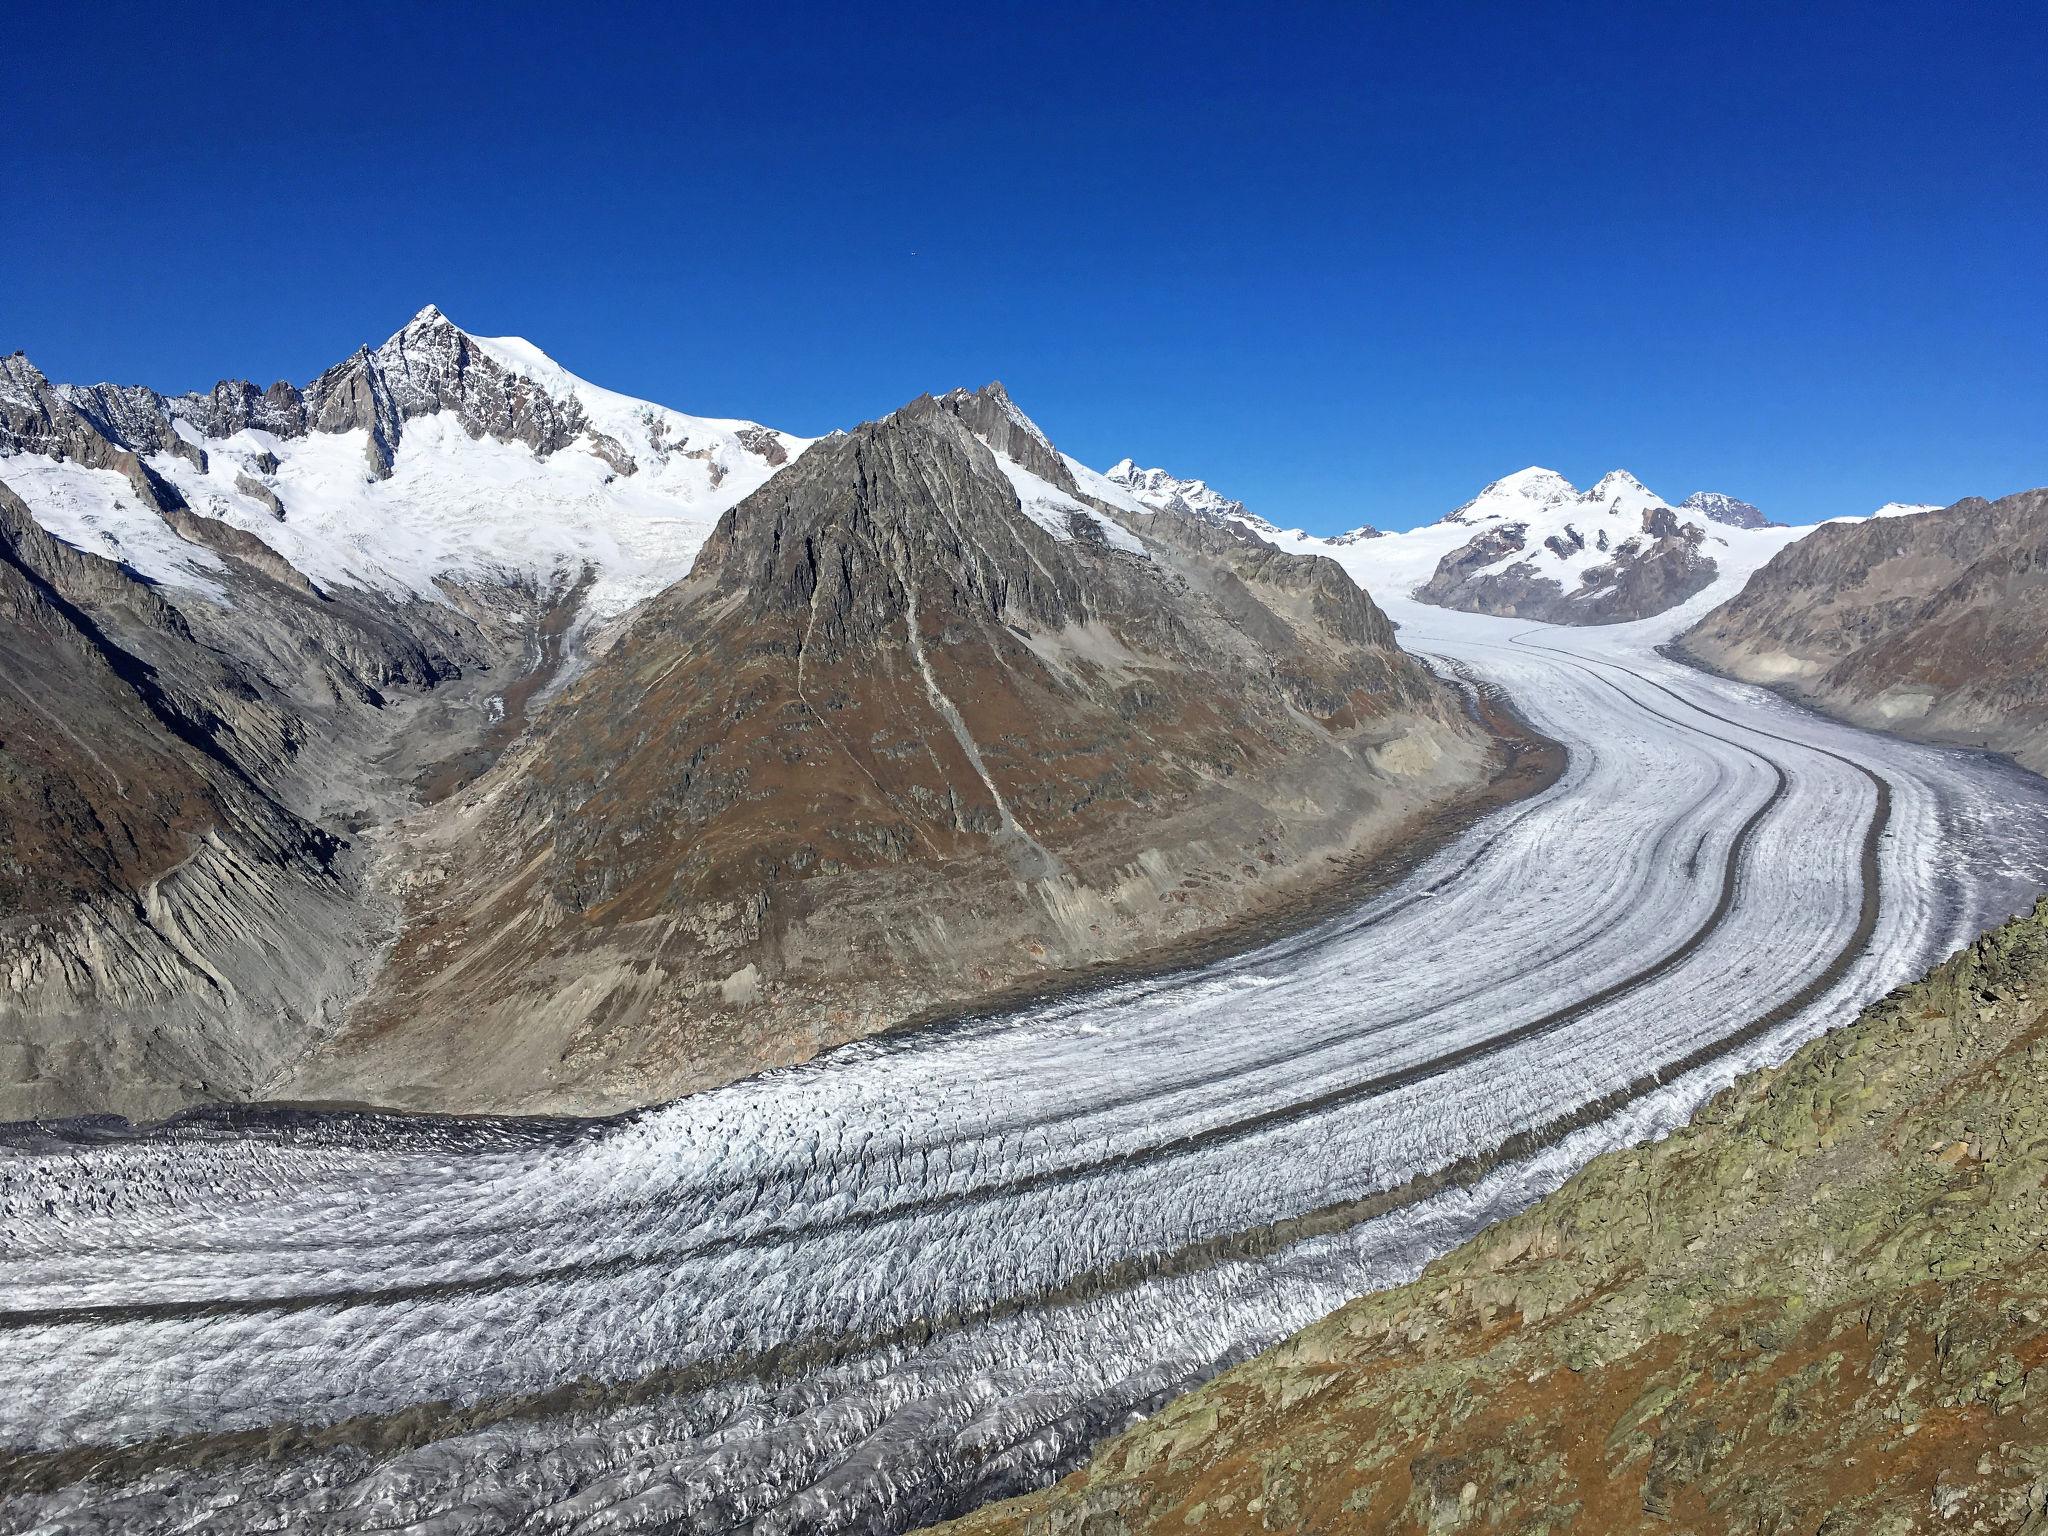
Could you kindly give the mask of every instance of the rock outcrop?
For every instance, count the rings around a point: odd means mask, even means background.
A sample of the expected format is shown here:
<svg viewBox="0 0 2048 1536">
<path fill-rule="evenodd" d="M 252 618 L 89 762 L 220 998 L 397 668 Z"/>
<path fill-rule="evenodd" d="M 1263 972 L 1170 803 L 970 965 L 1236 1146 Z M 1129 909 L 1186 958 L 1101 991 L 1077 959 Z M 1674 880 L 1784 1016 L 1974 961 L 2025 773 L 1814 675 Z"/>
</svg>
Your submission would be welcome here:
<svg viewBox="0 0 2048 1536">
<path fill-rule="evenodd" d="M 1090 1466 L 1051 1489 L 987 1509 L 943 1529 L 955 1536 L 1173 1531 L 1574 1532 L 2036 1532 L 2048 1524 L 2048 1308 L 2039 1279 L 2048 1220 L 2048 898 L 1777 1068 L 1740 1080 L 1670 1139 L 1596 1159 L 1554 1194 L 1431 1265 L 1415 1283 L 1358 1300 L 1100 1448 Z"/>
<path fill-rule="evenodd" d="M 231 658 L 206 647 L 175 607 L 118 567 L 48 536 L 13 494 L 0 485 L 0 826 L 0 972 L 8 1026 L 0 1043 L 0 1116 L 121 1107 L 145 1112 L 208 1096 L 255 1093 L 290 1046 L 295 1001 L 315 1011 L 332 989 L 327 939 L 351 905 L 335 837 L 287 809 L 270 789 L 304 741 L 300 722 Z"/>
<path fill-rule="evenodd" d="M 1133 955 L 1248 914 L 1483 777 L 1484 746 L 1448 690 L 1396 647 L 1385 615 L 1329 560 L 1282 554 L 1239 528 L 1102 499 L 997 387 L 919 400 L 888 418 L 821 442 L 719 521 L 688 579 L 651 602 L 496 771 L 409 829 L 407 926 L 392 962 L 333 1049 L 292 1080 L 290 1094 L 463 1109 L 611 1109 L 713 1084 L 1014 985 Z"/>
<path fill-rule="evenodd" d="M 1710 521 L 1731 527 L 1757 529 L 1773 526 L 1758 508 L 1752 504 L 1721 492 L 1695 491 L 1677 506 L 1679 511 L 1696 513 Z"/>
<path fill-rule="evenodd" d="M 2048 490 L 2033 490 L 1990 502 L 1975 498 L 1941 510 L 1822 526 L 1759 569 L 1738 596 L 1714 610 L 1681 637 L 1681 648 L 1708 665 L 1755 683 L 1779 686 L 1806 702 L 1850 721 L 1942 742 L 1988 747 L 2010 754 L 2037 772 L 2048 773 Z"/>
<path fill-rule="evenodd" d="M 1705 589 L 1718 574 L 1707 531 L 1697 516 L 1682 516 L 1623 471 L 1614 471 L 1584 494 L 1550 470 L 1530 469 L 1495 483 L 1445 521 L 1475 527 L 1473 538 L 1443 556 L 1432 576 L 1414 595 L 1424 601 L 1472 612 L 1566 624 L 1604 624 L 1639 619 L 1666 611 Z"/>
</svg>

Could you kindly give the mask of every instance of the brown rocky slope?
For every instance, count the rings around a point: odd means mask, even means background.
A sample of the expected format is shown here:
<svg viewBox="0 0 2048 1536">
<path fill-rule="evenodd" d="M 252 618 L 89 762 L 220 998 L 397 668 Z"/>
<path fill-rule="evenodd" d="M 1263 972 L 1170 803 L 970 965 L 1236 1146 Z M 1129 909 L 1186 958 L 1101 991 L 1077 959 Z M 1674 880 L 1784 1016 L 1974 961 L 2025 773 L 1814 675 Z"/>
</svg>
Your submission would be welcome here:
<svg viewBox="0 0 2048 1536">
<path fill-rule="evenodd" d="M 991 1507 L 943 1529 L 955 1536 L 989 1533 L 1260 1532 L 1757 1532 L 1765 1536 L 2048 1531 L 2048 931 L 2048 899 L 1775 1069 L 1742 1079 L 1668 1140 L 1596 1159 L 1556 1193 L 1430 1266 L 1415 1283 L 1358 1300 L 1101 1448 L 1091 1465 L 1048 1491 Z"/>
<path fill-rule="evenodd" d="M 685 581 L 656 599 L 474 792 L 413 823 L 400 882 L 408 891 L 407 934 L 342 1038 L 285 1088 L 292 1095 L 464 1109 L 613 1109 L 728 1080 L 1004 987 L 1128 956 L 1248 914 L 1485 778 L 1487 745 L 1448 689 L 1395 646 L 1387 619 L 1332 561 L 1281 554 L 1243 531 L 1089 501 L 1063 459 L 997 387 L 931 399 L 818 445 L 723 518 Z"/>
<path fill-rule="evenodd" d="M 1682 649 L 1710 666 L 1752 682 L 1783 687 L 1801 700 L 1854 722 L 1936 741 L 1990 747 L 2010 754 L 2037 772 L 2048 773 L 2048 490 L 2032 490 L 1989 502 L 1972 498 L 1944 510 L 1824 526 L 1781 552 L 1755 574 L 1738 596 L 1710 613 L 1680 638 Z"/>
<path fill-rule="evenodd" d="M 517 579 L 444 584 L 439 602 L 346 586 L 321 587 L 248 531 L 194 510 L 160 470 L 206 456 L 178 427 L 233 398 L 245 411 L 227 430 L 256 421 L 285 437 L 313 431 L 304 399 L 362 395 L 395 422 L 476 391 L 475 430 L 519 430 L 537 417 L 529 399 L 503 421 L 501 379 L 470 366 L 458 340 L 440 347 L 455 373 L 429 396 L 421 344 L 461 334 L 419 326 L 331 371 L 305 396 L 283 384 L 264 395 L 240 385 L 172 402 L 145 388 L 55 386 L 19 353 L 0 358 L 0 1121 L 102 1111 L 150 1119 L 201 1101 L 261 1098 L 284 1065 L 313 1046 L 359 992 L 389 935 L 390 905 L 364 882 L 353 834 L 414 800 L 413 780 L 488 743 L 492 698 L 511 700 L 545 630 L 576 590 Z M 52 533 L 5 478 L 32 486 L 60 465 L 117 477 L 131 519 L 206 556 L 204 586 L 164 586 L 118 556 L 79 547 Z"/>
</svg>

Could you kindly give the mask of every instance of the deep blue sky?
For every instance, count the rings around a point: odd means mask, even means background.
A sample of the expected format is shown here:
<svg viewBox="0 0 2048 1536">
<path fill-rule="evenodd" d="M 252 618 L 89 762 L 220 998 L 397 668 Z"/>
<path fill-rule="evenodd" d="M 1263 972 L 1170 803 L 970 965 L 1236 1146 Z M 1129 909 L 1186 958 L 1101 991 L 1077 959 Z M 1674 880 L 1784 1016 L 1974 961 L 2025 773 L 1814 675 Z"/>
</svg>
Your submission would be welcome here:
<svg viewBox="0 0 2048 1536">
<path fill-rule="evenodd" d="M 1786 521 L 2048 483 L 2048 6 L 1848 4 L 948 7 L 320 7 L 316 10 L 17 6 L 8 19 L 0 337 L 58 378 L 198 388 L 226 375 L 302 380 L 433 300 L 472 332 L 524 334 L 587 378 L 679 407 L 816 433 L 883 413 L 919 392 L 1001 377 L 1064 449 L 1100 466 L 1125 454 L 1206 478 L 1283 524 L 1405 526 L 1437 516 L 1497 475 L 1536 461 L 1585 482 L 1621 464 L 1673 499 L 1702 486 L 1743 494 Z"/>
</svg>

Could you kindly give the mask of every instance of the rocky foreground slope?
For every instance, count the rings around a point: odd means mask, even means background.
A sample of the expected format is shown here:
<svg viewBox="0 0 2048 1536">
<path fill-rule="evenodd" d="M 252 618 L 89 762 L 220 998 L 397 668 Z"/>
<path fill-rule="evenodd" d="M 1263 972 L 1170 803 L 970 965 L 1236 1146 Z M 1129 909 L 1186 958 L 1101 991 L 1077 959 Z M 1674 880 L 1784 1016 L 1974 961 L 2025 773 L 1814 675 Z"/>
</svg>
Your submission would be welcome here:
<svg viewBox="0 0 2048 1536">
<path fill-rule="evenodd" d="M 687 579 L 655 599 L 487 779 L 411 825 L 399 864 L 408 912 L 398 951 L 340 1037 L 285 1085 L 287 1095 L 469 1109 L 611 1108 L 704 1087 L 1029 980 L 1131 955 L 1261 909 L 1485 777 L 1486 744 L 1448 689 L 1394 645 L 1391 624 L 1333 562 L 1281 553 L 1238 527 L 1147 506 L 1061 455 L 994 385 L 917 401 L 890 417 L 822 441 L 720 520 Z"/>
<path fill-rule="evenodd" d="M 1431 1265 L 1415 1283 L 1358 1300 L 1102 1447 L 1089 1467 L 1047 1491 L 989 1508 L 943 1529 L 951 1533 L 1370 1532 L 2028 1532 L 2048 1530 L 2048 1192 L 2048 897 L 1777 1069 L 1743 1078 L 1669 1139 L 1595 1160 L 1553 1195 Z"/>
<path fill-rule="evenodd" d="M 2009 753 L 2034 771 L 2048 773 L 2048 490 L 2032 490 L 1990 502 L 1972 498 L 1949 508 L 1821 527 L 1758 570 L 1741 593 L 1709 614 L 1680 638 L 1683 649 L 1709 665 L 1750 681 L 1783 687 L 1804 701 L 1852 721 L 1936 741 L 1985 746 Z"/>
</svg>

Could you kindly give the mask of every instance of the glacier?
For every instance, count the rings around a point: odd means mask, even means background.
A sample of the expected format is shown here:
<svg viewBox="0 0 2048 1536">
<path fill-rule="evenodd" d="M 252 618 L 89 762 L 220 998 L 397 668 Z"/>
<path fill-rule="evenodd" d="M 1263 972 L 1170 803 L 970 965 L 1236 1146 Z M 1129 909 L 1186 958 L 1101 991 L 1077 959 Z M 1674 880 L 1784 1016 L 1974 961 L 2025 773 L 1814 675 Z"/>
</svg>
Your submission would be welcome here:
<svg viewBox="0 0 2048 1536">
<path fill-rule="evenodd" d="M 1656 621 L 1567 630 L 1383 600 L 1407 644 L 1468 687 L 1499 692 L 1570 754 L 1554 787 L 1490 816 L 1355 909 L 1227 960 L 848 1047 L 816 1061 L 606 1123 L 451 1120 L 258 1108 L 202 1113 L 151 1131 L 104 1124 L 12 1127 L 0 1159 L 0 1528 L 424 1532 L 897 1531 L 1057 1476 L 1103 1435 L 1365 1290 L 1401 1281 L 1485 1223 L 1537 1199 L 1597 1152 L 1667 1131 L 1740 1071 L 1777 1060 L 2028 900 L 2048 879 L 2048 785 L 1990 757 L 1873 736 L 1667 659 L 1659 650 L 1718 590 Z"/>
</svg>

